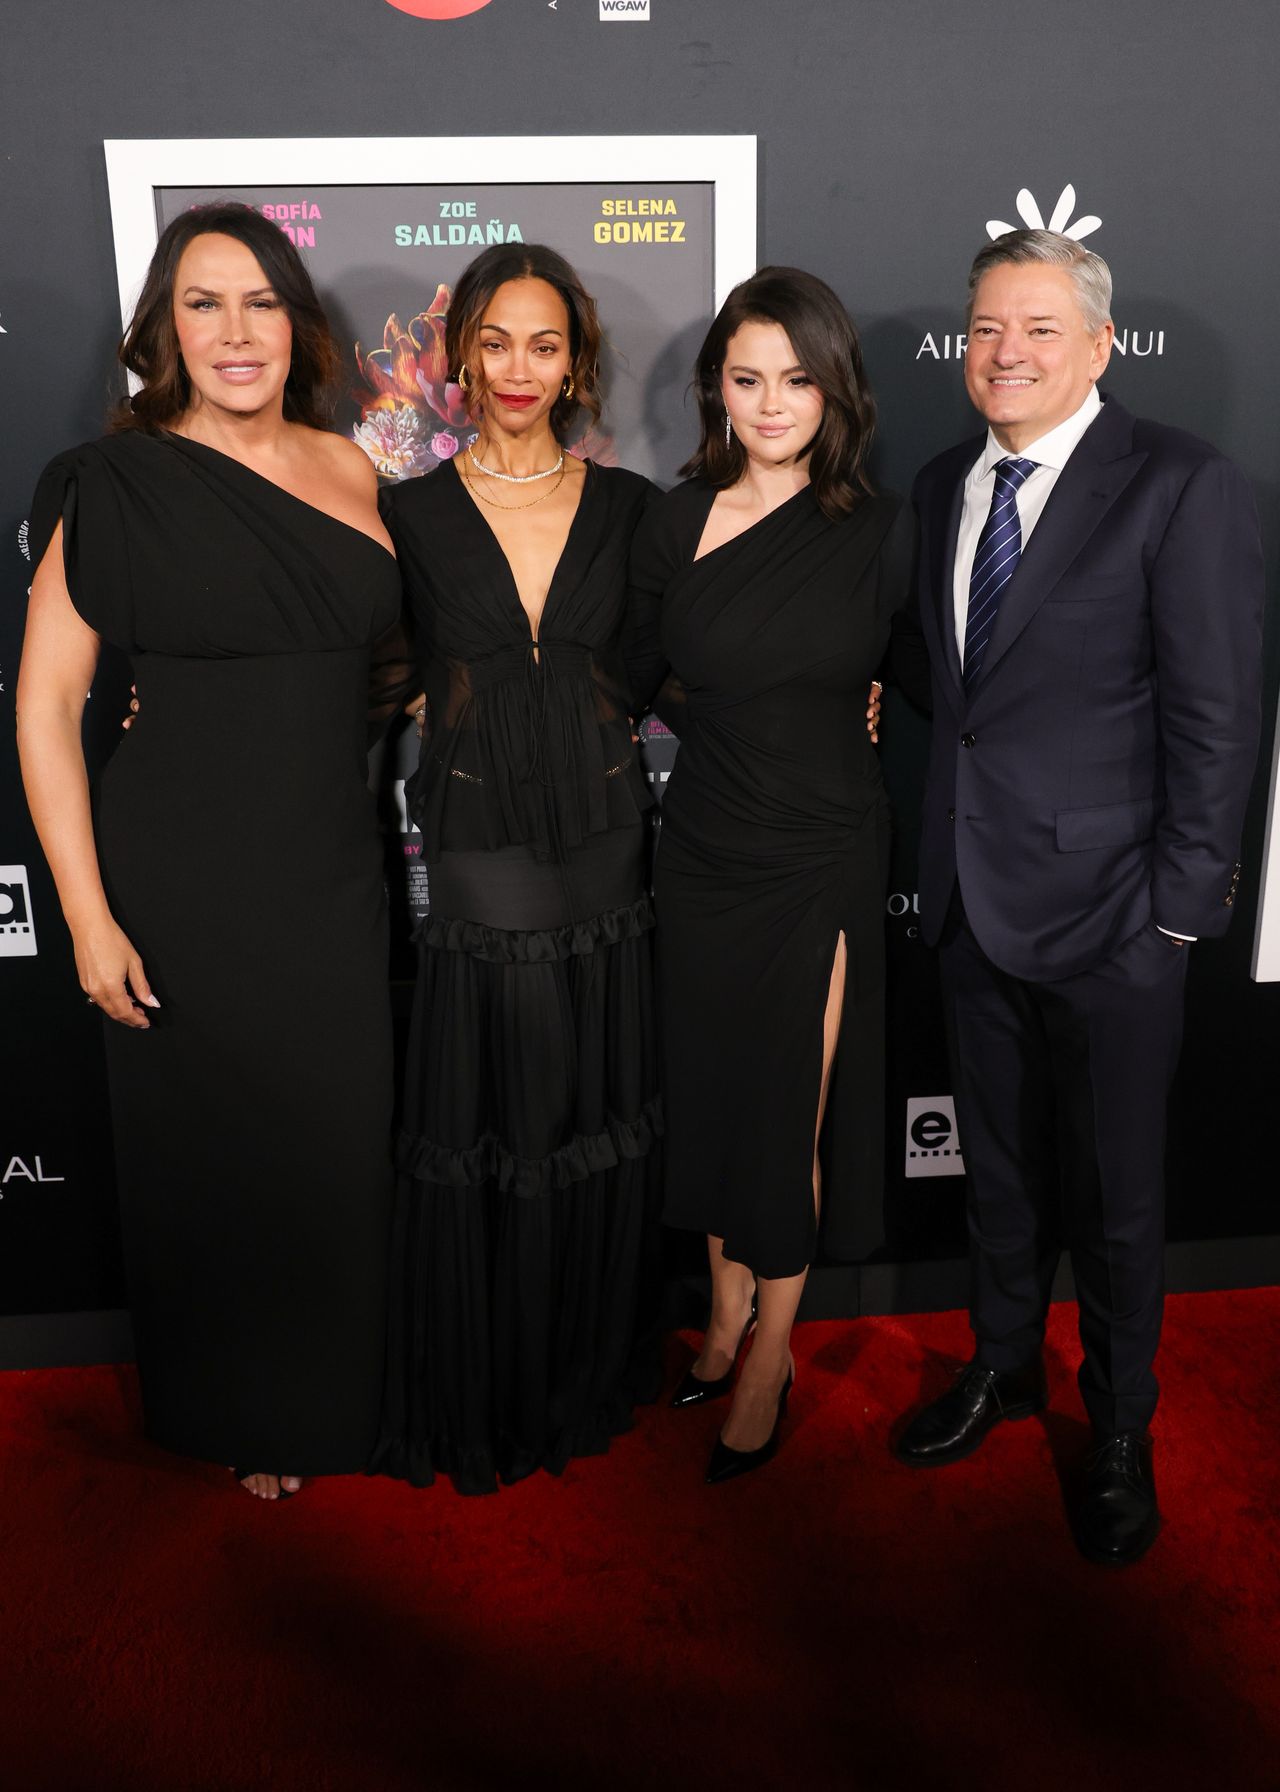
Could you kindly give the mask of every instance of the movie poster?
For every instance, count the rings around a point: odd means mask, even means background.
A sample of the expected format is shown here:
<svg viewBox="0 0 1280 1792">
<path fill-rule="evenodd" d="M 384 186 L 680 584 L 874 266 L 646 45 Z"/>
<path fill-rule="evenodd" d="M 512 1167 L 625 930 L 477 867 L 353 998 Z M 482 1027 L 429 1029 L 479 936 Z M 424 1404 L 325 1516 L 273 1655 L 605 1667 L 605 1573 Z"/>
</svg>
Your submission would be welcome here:
<svg viewBox="0 0 1280 1792">
<path fill-rule="evenodd" d="M 122 310 L 127 316 L 159 231 L 185 208 L 226 197 L 253 205 L 290 237 L 304 256 L 344 353 L 336 426 L 364 450 L 383 482 L 420 477 L 466 449 L 475 432 L 444 356 L 444 326 L 452 291 L 467 262 L 493 244 L 547 243 L 566 256 L 597 300 L 606 341 L 602 371 L 606 406 L 600 425 L 571 429 L 569 447 L 605 465 L 625 465 L 669 486 L 696 439 L 696 414 L 689 388 L 694 357 L 718 301 L 755 266 L 755 144 L 752 138 L 466 139 L 238 140 L 107 144 Z M 420 839 L 405 810 L 404 785 L 419 752 L 416 730 L 405 717 L 370 758 L 387 840 L 396 975 L 412 975 L 408 938 L 430 901 Z M 678 743 L 651 717 L 642 727 L 642 756 L 657 796 L 668 777 Z M 468 178 L 444 178 L 456 167 L 469 169 Z"/>
</svg>

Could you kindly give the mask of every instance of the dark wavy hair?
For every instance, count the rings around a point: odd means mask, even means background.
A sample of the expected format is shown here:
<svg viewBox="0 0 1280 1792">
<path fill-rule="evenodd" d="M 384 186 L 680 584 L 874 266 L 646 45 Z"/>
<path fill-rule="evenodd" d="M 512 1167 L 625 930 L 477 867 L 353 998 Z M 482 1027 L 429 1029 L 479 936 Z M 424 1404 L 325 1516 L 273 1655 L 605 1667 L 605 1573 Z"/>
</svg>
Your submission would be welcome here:
<svg viewBox="0 0 1280 1792">
<path fill-rule="evenodd" d="M 785 331 L 798 362 L 823 395 L 825 408 L 808 456 L 810 478 L 819 507 L 834 521 L 849 514 L 861 497 L 874 491 L 864 467 L 876 424 L 875 404 L 865 374 L 857 329 L 836 294 L 821 279 L 798 268 L 767 265 L 732 290 L 711 326 L 697 358 L 693 383 L 700 415 L 701 441 L 681 472 L 684 477 L 702 477 L 718 490 L 738 483 L 747 467 L 746 451 L 733 433 L 725 444 L 726 411 L 721 392 L 721 376 L 730 340 L 743 325 L 753 322 L 775 323 Z"/>
<path fill-rule="evenodd" d="M 544 244 L 494 245 L 465 266 L 454 289 L 447 316 L 445 344 L 451 378 L 456 381 L 465 366 L 468 379 L 466 398 L 473 415 L 485 395 L 477 343 L 485 311 L 499 288 L 507 282 L 527 278 L 541 279 L 555 289 L 567 307 L 570 327 L 570 376 L 575 387 L 571 399 L 561 395 L 550 410 L 552 432 L 561 440 L 579 406 L 597 423 L 603 411 L 599 367 L 602 339 L 596 304 L 571 265 L 557 252 Z"/>
<path fill-rule="evenodd" d="M 250 250 L 289 316 L 292 327 L 291 368 L 282 394 L 285 419 L 322 430 L 331 426 L 332 394 L 341 366 L 339 351 L 303 260 L 285 233 L 253 208 L 240 202 L 221 201 L 185 210 L 164 229 L 157 243 L 131 320 L 117 351 L 118 361 L 141 382 L 140 389 L 120 402 L 110 419 L 113 430 L 160 428 L 176 421 L 190 404 L 191 384 L 181 357 L 174 316 L 176 272 L 183 252 L 195 238 L 209 233 L 232 237 Z"/>
</svg>

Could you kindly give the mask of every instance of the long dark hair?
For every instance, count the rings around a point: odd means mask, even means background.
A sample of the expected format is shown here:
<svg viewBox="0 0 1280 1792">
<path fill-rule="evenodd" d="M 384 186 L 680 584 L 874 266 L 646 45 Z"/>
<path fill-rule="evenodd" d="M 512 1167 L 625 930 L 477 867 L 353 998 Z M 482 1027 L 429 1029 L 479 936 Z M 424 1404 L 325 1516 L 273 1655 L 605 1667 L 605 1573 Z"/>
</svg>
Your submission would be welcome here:
<svg viewBox="0 0 1280 1792">
<path fill-rule="evenodd" d="M 746 451 L 733 433 L 726 445 L 721 376 L 730 339 L 749 322 L 775 323 L 785 331 L 799 364 L 824 396 L 824 412 L 807 459 L 816 500 L 832 521 L 849 514 L 861 497 L 874 491 L 864 467 L 876 422 L 875 404 L 865 375 L 857 329 L 835 293 L 821 279 L 798 268 L 767 265 L 732 290 L 711 326 L 697 358 L 693 382 L 700 414 L 701 441 L 681 472 L 684 477 L 702 477 L 718 490 L 738 483 L 746 469 Z"/>
<path fill-rule="evenodd" d="M 544 244 L 493 245 L 470 262 L 459 276 L 447 313 L 445 343 L 451 379 L 457 381 L 462 368 L 467 368 L 466 397 L 473 414 L 485 395 L 477 343 L 483 316 L 496 291 L 507 282 L 527 278 L 540 279 L 554 288 L 567 307 L 570 329 L 570 376 L 574 389 L 572 398 L 561 395 L 552 406 L 549 420 L 554 434 L 561 440 L 569 422 L 580 406 L 598 423 L 602 412 L 599 365 L 602 337 L 596 304 L 572 266 L 557 252 Z"/>
<path fill-rule="evenodd" d="M 291 367 L 283 393 L 283 415 L 289 421 L 324 430 L 331 424 L 332 393 L 341 366 L 339 352 L 310 277 L 298 251 L 281 229 L 248 205 L 221 200 L 184 211 L 165 228 L 157 243 L 131 320 L 116 354 L 121 364 L 142 382 L 139 390 L 119 403 L 110 421 L 113 430 L 152 429 L 172 424 L 190 404 L 191 384 L 180 353 L 174 315 L 174 288 L 178 264 L 188 244 L 203 234 L 231 236 L 249 249 L 289 316 L 292 327 Z"/>
</svg>

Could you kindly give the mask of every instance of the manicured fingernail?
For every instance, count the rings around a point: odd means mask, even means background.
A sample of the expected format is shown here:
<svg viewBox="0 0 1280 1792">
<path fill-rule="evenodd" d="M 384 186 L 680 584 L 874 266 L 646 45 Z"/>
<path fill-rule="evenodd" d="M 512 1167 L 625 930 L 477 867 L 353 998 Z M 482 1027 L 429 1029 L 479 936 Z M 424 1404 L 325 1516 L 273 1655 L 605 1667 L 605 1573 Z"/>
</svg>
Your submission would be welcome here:
<svg viewBox="0 0 1280 1792">
<path fill-rule="evenodd" d="M 153 994 L 144 999 L 147 1006 L 155 1009 L 159 1009 L 161 1005 Z"/>
</svg>

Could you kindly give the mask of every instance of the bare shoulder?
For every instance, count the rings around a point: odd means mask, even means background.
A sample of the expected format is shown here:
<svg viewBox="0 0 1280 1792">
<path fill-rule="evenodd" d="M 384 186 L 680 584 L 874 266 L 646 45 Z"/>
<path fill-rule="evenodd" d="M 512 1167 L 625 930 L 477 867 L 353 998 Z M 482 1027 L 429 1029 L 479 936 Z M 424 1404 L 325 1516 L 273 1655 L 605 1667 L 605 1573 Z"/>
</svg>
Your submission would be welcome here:
<svg viewBox="0 0 1280 1792">
<path fill-rule="evenodd" d="M 329 478 L 363 498 L 377 494 L 377 477 L 370 459 L 357 444 L 335 432 L 325 431 L 308 431 L 308 447 L 318 466 L 323 468 Z"/>
</svg>

